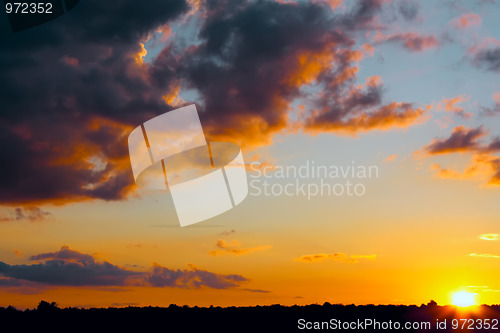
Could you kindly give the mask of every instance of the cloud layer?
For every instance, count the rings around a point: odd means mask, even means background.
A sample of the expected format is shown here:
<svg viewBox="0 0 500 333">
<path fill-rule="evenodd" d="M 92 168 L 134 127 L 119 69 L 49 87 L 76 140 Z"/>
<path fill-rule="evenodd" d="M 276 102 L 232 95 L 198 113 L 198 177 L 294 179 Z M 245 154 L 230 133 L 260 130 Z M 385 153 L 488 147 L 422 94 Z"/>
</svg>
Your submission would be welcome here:
<svg viewBox="0 0 500 333">
<path fill-rule="evenodd" d="M 25 265 L 10 265 L 0 261 L 0 286 L 10 287 L 25 286 L 36 288 L 47 286 L 98 287 L 106 286 L 121 287 L 127 286 L 146 287 L 172 287 L 188 289 L 197 289 L 203 287 L 223 289 L 238 287 L 243 283 L 248 282 L 248 279 L 238 274 L 220 274 L 201 269 L 193 265 L 188 265 L 190 269 L 171 269 L 155 263 L 150 271 L 133 271 L 105 261 L 98 261 L 94 256 L 76 251 L 64 245 L 58 251 L 34 255 L 29 258 L 36 263 Z"/>
<path fill-rule="evenodd" d="M 344 253 L 334 253 L 328 254 L 320 253 L 322 254 L 305 255 L 295 258 L 296 261 L 305 262 L 309 263 L 318 262 L 326 260 L 330 260 L 335 262 L 344 263 L 357 263 L 361 260 L 365 260 L 372 261 L 376 260 L 376 254 L 366 255 L 348 255 Z"/>
</svg>

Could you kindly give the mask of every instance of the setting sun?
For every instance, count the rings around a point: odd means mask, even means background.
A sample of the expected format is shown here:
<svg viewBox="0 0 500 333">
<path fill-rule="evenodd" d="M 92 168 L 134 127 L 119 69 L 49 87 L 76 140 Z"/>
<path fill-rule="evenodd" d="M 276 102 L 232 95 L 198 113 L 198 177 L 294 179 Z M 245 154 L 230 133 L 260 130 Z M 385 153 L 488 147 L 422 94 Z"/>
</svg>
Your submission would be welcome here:
<svg viewBox="0 0 500 333">
<path fill-rule="evenodd" d="M 456 306 L 462 307 L 466 307 L 470 306 L 475 305 L 475 298 L 473 293 L 470 293 L 465 291 L 461 291 L 453 294 L 452 299 L 452 304 Z"/>
</svg>

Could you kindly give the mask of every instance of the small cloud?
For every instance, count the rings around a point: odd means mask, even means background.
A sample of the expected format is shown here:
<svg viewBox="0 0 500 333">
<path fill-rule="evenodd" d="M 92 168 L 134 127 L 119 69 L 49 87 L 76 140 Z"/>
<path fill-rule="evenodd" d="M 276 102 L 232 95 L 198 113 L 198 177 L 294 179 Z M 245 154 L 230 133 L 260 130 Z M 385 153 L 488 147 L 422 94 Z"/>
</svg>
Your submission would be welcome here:
<svg viewBox="0 0 500 333">
<path fill-rule="evenodd" d="M 15 251 L 13 251 L 17 257 L 23 257 L 24 255 L 24 254 L 21 250 L 15 249 L 13 250 Z"/>
<path fill-rule="evenodd" d="M 0 222 L 19 221 L 26 220 L 34 222 L 37 221 L 44 221 L 48 219 L 51 215 L 51 213 L 44 211 L 38 207 L 34 206 L 29 206 L 27 207 L 18 207 L 14 209 L 5 215 L 0 217 Z"/>
<path fill-rule="evenodd" d="M 236 232 L 237 231 L 233 229 L 228 231 L 224 231 L 220 234 L 226 236 L 227 236 L 232 234 Z"/>
<path fill-rule="evenodd" d="M 246 289 L 242 289 L 245 291 L 257 293 L 269 293 L 271 292 L 267 290 L 257 289 L 252 289 L 244 288 Z"/>
<path fill-rule="evenodd" d="M 304 255 L 300 257 L 294 258 L 294 260 L 304 262 L 317 262 L 325 260 L 332 260 L 336 262 L 345 263 L 357 263 L 361 260 L 367 260 L 372 261 L 376 260 L 376 254 L 366 255 L 349 255 L 342 253 L 334 253 L 332 254 L 324 254 Z"/>
<path fill-rule="evenodd" d="M 433 35 L 422 35 L 418 33 L 414 32 L 393 34 L 391 35 L 385 35 L 380 32 L 375 36 L 375 43 L 394 43 L 399 44 L 409 51 L 416 52 L 422 52 L 435 47 L 439 46 L 439 42 L 437 38 Z"/>
<path fill-rule="evenodd" d="M 431 155 L 466 152 L 477 150 L 480 146 L 478 140 L 487 135 L 489 133 L 482 126 L 475 128 L 467 128 L 464 126 L 459 126 L 454 128 L 450 136 L 445 139 L 435 139 L 428 145 L 423 147 L 423 151 Z M 417 152 L 416 154 L 421 154 L 421 152 Z"/>
<path fill-rule="evenodd" d="M 498 238 L 499 234 L 493 233 L 485 233 L 487 234 L 482 234 L 478 236 L 480 239 L 492 241 L 498 240 Z"/>
<path fill-rule="evenodd" d="M 416 2 L 410 1 L 401 1 L 399 4 L 399 13 L 403 16 L 405 20 L 412 21 L 416 19 L 418 15 L 420 9 L 420 5 Z"/>
<path fill-rule="evenodd" d="M 230 243 L 228 243 L 220 239 L 216 242 L 216 246 L 220 249 L 211 251 L 208 253 L 215 256 L 222 254 L 227 254 L 242 255 L 247 254 L 251 252 L 268 249 L 272 247 L 269 245 L 261 246 L 250 248 L 241 248 L 241 243 L 235 240 Z"/>
<path fill-rule="evenodd" d="M 122 307 L 135 306 L 139 306 L 139 303 L 113 303 L 109 306 L 114 307 Z"/>
<path fill-rule="evenodd" d="M 493 292 L 495 293 L 500 292 L 500 290 L 490 288 L 487 286 L 468 286 L 466 287 L 472 290 L 470 291 L 479 292 Z"/>
<path fill-rule="evenodd" d="M 466 13 L 461 16 L 453 19 L 452 19 L 450 23 L 453 27 L 457 28 L 462 29 L 472 26 L 477 26 L 481 25 L 482 21 L 481 17 L 477 14 L 473 13 Z"/>
<path fill-rule="evenodd" d="M 71 57 L 67 55 L 65 55 L 61 58 L 61 62 L 68 66 L 73 67 L 78 67 L 79 65 L 79 61 L 77 58 Z"/>
<path fill-rule="evenodd" d="M 398 155 L 399 154 L 395 154 L 391 155 L 384 159 L 385 162 L 391 162 L 397 159 Z"/>
<path fill-rule="evenodd" d="M 482 111 L 481 114 L 488 117 L 500 115 L 500 92 L 494 92 L 493 95 L 494 105 L 490 107 L 482 107 L 481 110 Z"/>
<path fill-rule="evenodd" d="M 128 249 L 136 249 L 153 248 L 158 248 L 158 245 L 154 244 L 148 244 L 134 243 L 130 243 L 126 245 L 127 250 Z"/>
<path fill-rule="evenodd" d="M 500 255 L 488 254 L 482 254 L 472 253 L 468 255 L 474 257 L 491 258 L 500 258 Z"/>
<path fill-rule="evenodd" d="M 436 110 L 439 111 L 444 111 L 454 113 L 462 117 L 463 118 L 468 118 L 472 117 L 473 113 L 467 113 L 464 108 L 458 105 L 469 100 L 470 99 L 468 96 L 464 95 L 459 95 L 455 97 L 447 99 L 443 97 L 442 101 L 439 102 L 436 106 Z"/>
<path fill-rule="evenodd" d="M 500 47 L 489 49 L 479 51 L 475 56 L 473 61 L 476 66 L 482 68 L 487 69 L 485 70 L 496 72 L 500 72 Z"/>
<path fill-rule="evenodd" d="M 365 56 L 373 56 L 374 52 L 374 47 L 370 44 L 366 43 L 361 46 L 361 50 Z"/>
</svg>

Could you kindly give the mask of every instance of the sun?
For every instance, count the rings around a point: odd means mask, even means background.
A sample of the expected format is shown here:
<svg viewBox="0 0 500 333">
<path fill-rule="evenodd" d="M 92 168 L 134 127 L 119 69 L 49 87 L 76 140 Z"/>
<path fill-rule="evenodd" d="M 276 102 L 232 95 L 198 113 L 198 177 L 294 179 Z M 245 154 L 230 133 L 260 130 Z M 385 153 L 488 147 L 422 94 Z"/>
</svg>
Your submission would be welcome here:
<svg viewBox="0 0 500 333">
<path fill-rule="evenodd" d="M 474 295 L 475 294 L 464 291 L 460 291 L 455 293 L 452 295 L 452 304 L 459 307 L 467 307 L 472 306 L 476 304 Z"/>
</svg>

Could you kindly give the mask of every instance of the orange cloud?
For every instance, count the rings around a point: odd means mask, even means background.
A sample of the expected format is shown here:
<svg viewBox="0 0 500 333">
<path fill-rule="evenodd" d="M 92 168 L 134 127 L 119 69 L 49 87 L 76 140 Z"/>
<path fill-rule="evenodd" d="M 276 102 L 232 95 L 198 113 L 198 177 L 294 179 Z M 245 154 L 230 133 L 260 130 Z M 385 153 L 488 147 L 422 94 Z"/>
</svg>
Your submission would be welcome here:
<svg viewBox="0 0 500 333">
<path fill-rule="evenodd" d="M 446 179 L 467 180 L 473 180 L 485 182 L 486 185 L 491 186 L 500 185 L 500 158 L 494 155 L 479 153 L 474 153 L 470 162 L 463 171 L 460 171 L 443 167 L 437 163 L 431 164 L 430 170 L 435 171 L 435 175 L 440 178 Z"/>
<path fill-rule="evenodd" d="M 384 159 L 385 162 L 391 162 L 397 159 L 398 155 L 399 154 L 395 154 L 391 155 Z"/>
<path fill-rule="evenodd" d="M 175 83 L 172 87 L 168 93 L 162 96 L 163 99 L 167 105 L 170 105 L 176 107 L 180 106 L 180 105 L 185 103 L 184 99 L 180 96 L 180 92 L 181 88 L 179 83 Z"/>
<path fill-rule="evenodd" d="M 438 39 L 433 35 L 422 35 L 418 33 L 414 32 L 406 33 L 400 33 L 388 35 L 385 35 L 380 32 L 375 35 L 375 42 L 380 43 L 390 42 L 400 44 L 409 51 L 418 52 L 426 51 L 426 50 L 437 47 L 439 43 Z"/>
<path fill-rule="evenodd" d="M 302 262 L 307 262 L 309 263 L 322 261 L 327 260 L 332 260 L 336 262 L 345 263 L 357 263 L 361 260 L 367 260 L 372 261 L 376 260 L 376 254 L 366 255 L 349 255 L 342 253 L 334 253 L 332 254 L 324 254 L 304 255 L 293 259 Z"/>
<path fill-rule="evenodd" d="M 418 124 L 427 120 L 426 114 L 428 110 L 421 108 L 413 108 L 411 104 L 394 102 L 373 111 L 360 114 L 344 120 L 339 120 L 331 121 L 328 116 L 328 111 L 321 113 L 317 113 L 315 116 L 308 119 L 305 125 L 306 131 L 321 132 L 327 131 L 332 132 L 346 133 L 352 135 L 360 132 L 364 132 L 372 130 L 386 130 L 394 128 L 406 128 L 412 125 Z"/>
<path fill-rule="evenodd" d="M 461 16 L 453 19 L 452 19 L 450 23 L 456 28 L 462 29 L 471 26 L 476 26 L 481 25 L 482 21 L 481 17 L 477 14 L 473 13 L 466 13 Z"/>
<path fill-rule="evenodd" d="M 144 43 L 140 42 L 139 45 L 140 47 L 138 52 L 134 55 L 134 59 L 137 64 L 143 64 L 144 60 L 144 58 L 147 54 L 147 51 L 144 46 Z"/>
<path fill-rule="evenodd" d="M 436 105 L 436 109 L 437 111 L 441 111 L 452 112 L 460 115 L 465 118 L 469 118 L 473 115 L 470 113 L 465 113 L 465 109 L 464 108 L 456 105 L 469 100 L 469 97 L 468 97 L 464 95 L 458 95 L 457 97 L 448 99 L 444 98 L 443 99 L 443 100 Z"/>
<path fill-rule="evenodd" d="M 362 53 L 368 56 L 373 56 L 374 52 L 374 47 L 370 44 L 366 43 L 361 46 Z"/>
<path fill-rule="evenodd" d="M 73 67 L 78 67 L 79 65 L 79 61 L 77 58 L 71 57 L 67 55 L 64 55 L 61 59 L 62 62 L 67 65 Z"/>
</svg>

